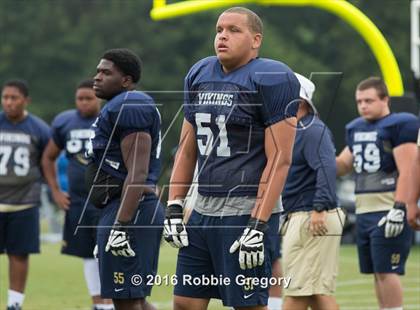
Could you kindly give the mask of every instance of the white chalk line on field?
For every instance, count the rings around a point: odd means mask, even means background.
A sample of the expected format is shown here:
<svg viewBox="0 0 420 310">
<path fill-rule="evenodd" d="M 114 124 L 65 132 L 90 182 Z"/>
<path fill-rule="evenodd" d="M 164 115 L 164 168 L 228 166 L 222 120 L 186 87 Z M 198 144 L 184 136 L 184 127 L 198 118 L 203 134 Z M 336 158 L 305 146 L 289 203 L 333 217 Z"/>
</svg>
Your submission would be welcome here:
<svg viewBox="0 0 420 310">
<path fill-rule="evenodd" d="M 343 306 L 339 308 L 342 310 L 378 310 L 378 306 Z M 418 310 L 419 308 L 419 304 L 404 304 L 404 310 Z"/>
<path fill-rule="evenodd" d="M 420 268 L 419 258 L 418 255 L 414 255 L 416 256 L 409 256 L 406 263 L 406 269 L 409 265 L 411 267 Z M 358 262 L 358 256 L 350 257 L 342 256 L 344 257 L 340 257 L 339 260 L 341 262 L 352 264 L 357 264 Z"/>
<path fill-rule="evenodd" d="M 347 286 L 361 284 L 366 284 L 373 283 L 373 278 L 369 278 L 371 279 L 356 279 L 352 280 L 340 281 L 337 283 L 337 287 Z M 415 283 L 420 285 L 420 279 L 416 278 L 402 278 L 402 282 L 405 283 Z"/>
<path fill-rule="evenodd" d="M 337 291 L 336 296 L 356 296 L 367 295 L 371 296 L 373 291 L 373 287 L 372 286 L 372 291 L 368 290 L 361 290 L 357 291 L 351 290 L 353 291 L 346 291 L 338 292 Z M 411 287 L 407 288 L 403 288 L 403 292 L 417 292 L 419 291 L 419 287 Z M 417 299 L 415 300 L 420 300 L 420 297 L 416 297 Z M 406 297 L 409 298 L 413 298 L 411 297 Z"/>
</svg>

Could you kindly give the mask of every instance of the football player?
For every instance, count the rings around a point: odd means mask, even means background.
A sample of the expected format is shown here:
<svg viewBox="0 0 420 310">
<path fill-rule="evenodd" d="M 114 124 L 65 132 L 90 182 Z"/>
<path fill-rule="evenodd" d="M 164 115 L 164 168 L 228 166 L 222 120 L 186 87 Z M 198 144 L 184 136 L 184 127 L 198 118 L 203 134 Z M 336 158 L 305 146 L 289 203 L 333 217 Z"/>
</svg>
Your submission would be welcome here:
<svg viewBox="0 0 420 310">
<path fill-rule="evenodd" d="M 0 253 L 7 253 L 9 261 L 9 273 L 8 310 L 16 310 L 21 309 L 24 298 L 24 293 L 29 267 L 29 254 L 40 252 L 39 236 L 40 232 L 39 225 L 39 209 L 42 174 L 41 169 L 41 157 L 50 137 L 50 129 L 46 123 L 26 110 L 30 100 L 28 87 L 26 82 L 22 80 L 12 80 L 5 83 L 2 88 L 2 96 L 1 101 L 3 110 L 0 114 Z"/>
<path fill-rule="evenodd" d="M 42 163 L 45 178 L 52 192 L 53 198 L 57 205 L 66 212 L 63 233 L 62 253 L 79 257 L 83 259 L 85 280 L 92 300 L 94 310 L 113 309 L 112 300 L 103 300 L 100 296 L 100 286 L 98 264 L 93 257 L 93 251 L 96 244 L 96 227 L 100 210 L 89 204 L 85 210 L 84 207 L 88 192 L 84 184 L 84 180 L 87 161 L 85 157 L 86 147 L 92 134 L 91 126 L 100 111 L 100 99 L 96 97 L 93 88 L 93 80 L 85 80 L 78 85 L 75 96 L 76 109 L 65 111 L 56 116 L 52 123 L 52 136 L 43 154 Z M 57 182 L 56 161 L 63 149 L 68 160 L 66 175 L 69 183 L 68 193 L 61 190 Z M 77 226 L 86 226 L 81 229 Z"/>
<path fill-rule="evenodd" d="M 257 57 L 261 45 L 263 28 L 261 20 L 254 12 L 242 7 L 235 7 L 222 12 L 217 22 L 214 44 L 216 55 L 202 59 L 191 68 L 185 79 L 184 120 L 178 149 L 171 178 L 164 230 L 165 240 L 179 249 L 177 268 L 178 279 L 187 276 L 198 281 L 198 286 L 185 281 L 178 281 L 174 291 L 174 309 L 206 309 L 211 298 L 220 298 L 225 306 L 252 309 L 266 309 L 269 285 L 259 284 L 260 280 L 271 278 L 271 264 L 278 239 L 279 214 L 280 208 L 276 206 L 285 181 L 290 163 L 295 132 L 297 104 L 293 104 L 299 96 L 299 83 L 291 70 L 282 62 Z M 194 207 L 186 229 L 182 221 L 184 201 L 192 181 L 197 159 L 198 163 L 198 194 L 193 203 Z M 202 279 L 222 275 L 231 281 L 208 286 Z"/>
<path fill-rule="evenodd" d="M 416 230 L 420 230 L 420 207 L 418 206 L 418 202 L 420 198 L 420 138 L 420 128 L 419 130 L 417 140 L 417 150 L 416 159 L 412 162 L 411 175 L 409 186 L 410 186 L 409 197 L 407 203 L 407 218 L 408 222 L 412 228 Z"/>
<path fill-rule="evenodd" d="M 407 113 L 390 113 L 390 100 L 387 88 L 382 79 L 375 77 L 371 77 L 359 83 L 356 90 L 356 99 L 357 107 L 360 117 L 346 125 L 346 141 L 347 145 L 336 159 L 338 176 L 344 175 L 354 170 L 355 178 L 357 241 L 360 271 L 367 274 L 374 274 L 375 289 L 380 309 L 387 309 L 402 310 L 403 291 L 400 277 L 405 271 L 405 263 L 408 256 L 411 243 L 412 231 L 407 223 L 406 216 L 406 205 L 408 193 L 410 169 L 416 155 L 416 142 L 418 127 L 418 121 L 414 115 Z"/>
<path fill-rule="evenodd" d="M 102 298 L 112 298 L 116 309 L 150 309 L 152 305 L 146 304 L 146 297 L 150 295 L 152 287 L 149 277 L 156 274 L 160 242 L 164 217 L 163 210 L 155 193 L 156 185 L 160 172 L 160 147 L 161 143 L 160 128 L 161 122 L 159 112 L 152 98 L 143 92 L 135 91 L 136 84 L 140 81 L 141 65 L 139 57 L 133 52 L 127 49 L 113 49 L 104 53 L 97 67 L 97 73 L 94 78 L 94 88 L 96 96 L 107 101 L 92 126 L 91 144 L 88 148 L 88 154 L 91 158 L 91 162 L 88 166 L 86 176 L 90 191 L 89 200 L 96 206 L 103 209 L 98 225 L 97 239 Z"/>
</svg>

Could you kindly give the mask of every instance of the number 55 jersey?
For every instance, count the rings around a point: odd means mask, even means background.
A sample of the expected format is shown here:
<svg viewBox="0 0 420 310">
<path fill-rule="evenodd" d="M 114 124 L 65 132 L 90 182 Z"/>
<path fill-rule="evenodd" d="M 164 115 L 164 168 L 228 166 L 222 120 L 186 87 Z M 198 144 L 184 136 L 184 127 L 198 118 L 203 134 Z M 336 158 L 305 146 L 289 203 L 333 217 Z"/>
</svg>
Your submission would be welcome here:
<svg viewBox="0 0 420 310">
<path fill-rule="evenodd" d="M 380 119 L 372 122 L 369 122 L 360 117 L 349 123 L 346 127 L 346 141 L 349 148 L 353 155 L 353 163 L 355 175 L 356 186 L 355 190 L 356 198 L 356 213 L 360 214 L 362 213 L 382 211 L 391 209 L 394 203 L 394 193 L 397 185 L 398 171 L 393 153 L 393 149 L 405 143 L 415 143 L 419 126 L 418 119 L 413 115 L 409 113 L 392 113 Z"/>
<path fill-rule="evenodd" d="M 42 154 L 50 136 L 50 130 L 47 124 L 36 116 L 29 114 L 21 121 L 17 123 L 13 123 L 8 120 L 4 113 L 0 113 L 0 212 L 4 212 L 17 211 L 29 208 L 38 204 L 40 200 L 41 178 L 40 162 Z"/>
</svg>

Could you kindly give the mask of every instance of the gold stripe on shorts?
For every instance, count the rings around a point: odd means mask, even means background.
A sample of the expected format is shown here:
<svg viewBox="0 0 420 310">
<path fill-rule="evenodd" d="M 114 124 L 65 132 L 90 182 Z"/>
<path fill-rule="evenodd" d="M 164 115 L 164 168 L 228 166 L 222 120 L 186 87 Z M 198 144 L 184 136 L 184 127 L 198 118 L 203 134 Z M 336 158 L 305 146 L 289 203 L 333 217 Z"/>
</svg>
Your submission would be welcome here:
<svg viewBox="0 0 420 310">
<path fill-rule="evenodd" d="M 14 205 L 8 204 L 0 204 L 0 212 L 15 212 L 25 210 L 34 207 L 34 205 L 32 204 Z"/>
</svg>

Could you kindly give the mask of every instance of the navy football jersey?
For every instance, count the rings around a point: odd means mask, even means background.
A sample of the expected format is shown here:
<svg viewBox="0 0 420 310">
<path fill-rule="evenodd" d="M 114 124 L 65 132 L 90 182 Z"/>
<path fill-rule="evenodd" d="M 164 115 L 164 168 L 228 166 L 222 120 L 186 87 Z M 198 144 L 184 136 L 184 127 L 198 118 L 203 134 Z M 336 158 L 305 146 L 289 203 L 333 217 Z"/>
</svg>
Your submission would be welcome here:
<svg viewBox="0 0 420 310">
<path fill-rule="evenodd" d="M 326 125 L 316 116 L 312 114 L 309 114 L 299 120 L 294 144 L 292 161 L 282 195 L 283 205 L 285 212 L 312 211 L 315 204 L 323 205 L 325 208 L 332 209 L 337 207 L 335 150 L 332 134 Z"/>
<path fill-rule="evenodd" d="M 84 177 L 86 168 L 88 161 L 85 156 L 89 143 L 89 139 L 93 134 L 93 130 L 90 128 L 97 116 L 91 117 L 84 117 L 75 109 L 71 110 L 65 111 L 56 116 L 52 123 L 52 138 L 55 144 L 61 149 L 65 150 L 66 159 L 68 159 L 67 172 L 69 187 L 68 191 L 72 202 L 79 202 L 83 203 L 88 194 L 84 182 Z"/>
<path fill-rule="evenodd" d="M 198 148 L 199 182 L 199 193 L 204 196 L 256 196 L 261 176 L 266 164 L 266 158 L 264 146 L 265 129 L 275 123 L 296 115 L 297 107 L 296 100 L 299 96 L 300 84 L 291 70 L 281 62 L 267 59 L 258 58 L 228 74 L 224 73 L 217 57 L 213 56 L 201 60 L 192 67 L 185 79 L 185 95 L 184 114 L 186 119 L 193 125 L 196 135 Z"/>
<path fill-rule="evenodd" d="M 40 163 L 43 151 L 50 137 L 50 130 L 48 125 L 41 119 L 29 113 L 23 120 L 18 123 L 11 123 L 2 111 L 0 114 L 0 204 L 9 205 L 35 205 L 39 203 L 42 177 Z"/>
<path fill-rule="evenodd" d="M 87 153 L 100 166 L 102 170 L 115 177 L 124 180 L 127 174 L 127 170 L 123 161 L 120 145 L 124 137 L 135 132 L 146 132 L 150 134 L 152 140 L 152 144 L 149 168 L 149 172 L 146 183 L 150 185 L 156 185 L 160 172 L 160 160 L 161 138 L 160 128 L 161 124 L 161 120 L 159 112 L 152 98 L 143 92 L 135 91 L 128 91 L 117 95 L 105 104 L 96 120 L 92 125 L 93 135 L 90 140 L 91 146 Z"/>
<path fill-rule="evenodd" d="M 393 149 L 402 144 L 410 142 L 415 143 L 419 126 L 418 120 L 413 114 L 407 113 L 392 113 L 382 118 L 373 122 L 369 122 L 360 117 L 349 123 L 346 127 L 346 138 L 347 144 L 353 155 L 353 163 L 356 180 L 355 194 L 378 193 L 395 191 L 397 182 L 398 172 L 393 154 Z"/>
</svg>

